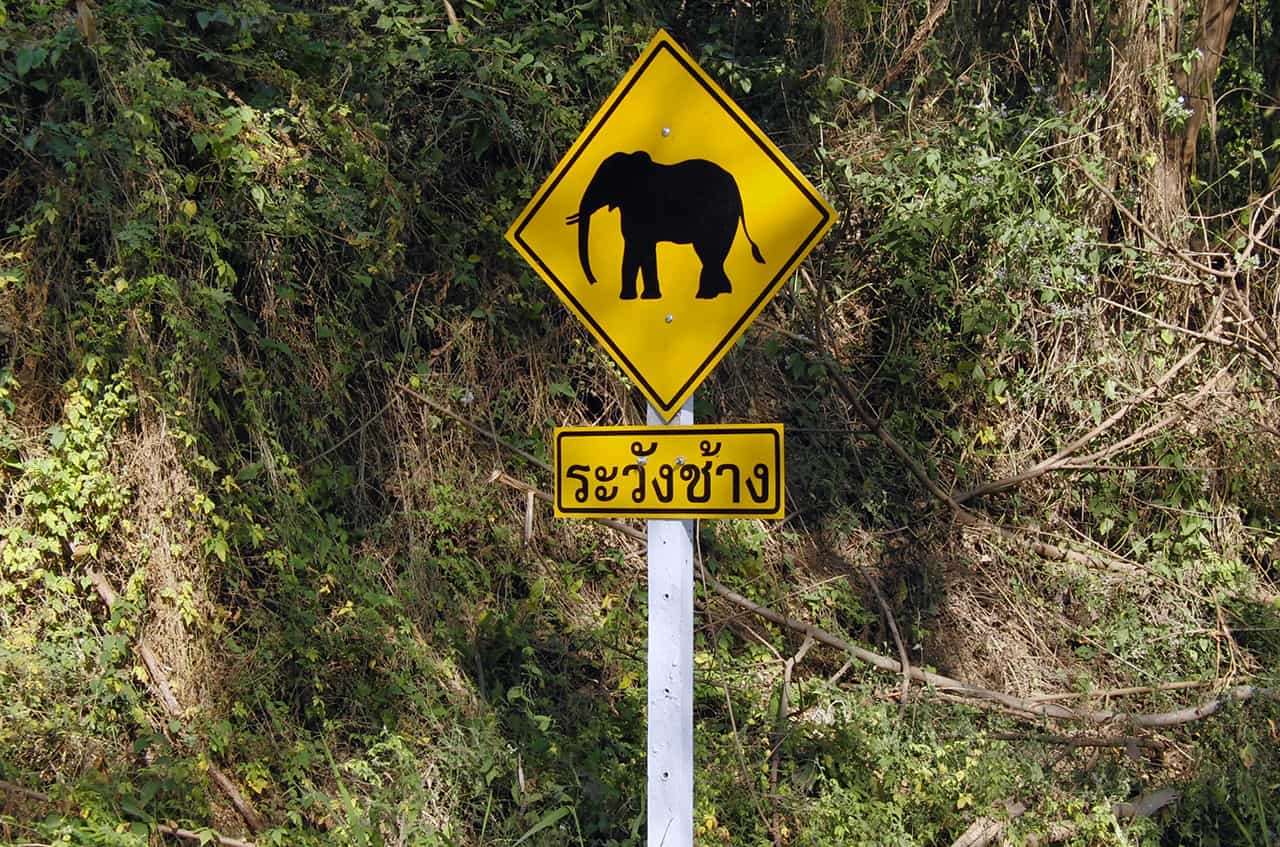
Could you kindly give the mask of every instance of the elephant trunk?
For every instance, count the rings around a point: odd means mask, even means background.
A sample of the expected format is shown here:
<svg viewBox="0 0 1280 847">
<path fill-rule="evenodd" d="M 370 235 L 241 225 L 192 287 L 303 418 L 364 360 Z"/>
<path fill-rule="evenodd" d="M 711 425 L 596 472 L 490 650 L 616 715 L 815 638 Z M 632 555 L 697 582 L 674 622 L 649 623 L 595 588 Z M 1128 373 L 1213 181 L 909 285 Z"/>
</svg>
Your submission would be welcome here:
<svg viewBox="0 0 1280 847">
<path fill-rule="evenodd" d="M 593 180 L 593 185 L 589 187 L 582 200 L 578 213 L 569 216 L 566 220 L 567 225 L 578 225 L 578 250 L 580 262 L 588 283 L 594 284 L 596 279 L 590 267 L 589 252 L 589 240 L 590 216 L 605 203 L 594 196 L 598 193 L 595 189 Z"/>
<path fill-rule="evenodd" d="M 584 210 L 578 214 L 578 247 L 580 262 L 589 284 L 594 284 L 596 280 L 590 267 L 589 258 L 589 228 L 591 211 Z"/>
</svg>

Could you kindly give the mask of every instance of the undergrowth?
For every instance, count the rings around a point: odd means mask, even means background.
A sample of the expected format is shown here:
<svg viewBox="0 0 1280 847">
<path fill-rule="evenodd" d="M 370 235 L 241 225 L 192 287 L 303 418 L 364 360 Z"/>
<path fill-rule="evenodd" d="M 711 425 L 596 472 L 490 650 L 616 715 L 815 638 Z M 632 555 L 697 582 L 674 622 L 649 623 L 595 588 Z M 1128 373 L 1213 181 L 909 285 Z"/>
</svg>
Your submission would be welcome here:
<svg viewBox="0 0 1280 847">
<path fill-rule="evenodd" d="M 896 659 L 890 613 L 911 663 L 1012 693 L 1135 713 L 1174 710 L 1238 684 L 1277 684 L 1280 437 L 1265 346 L 1212 345 L 1214 292 L 1138 234 L 1089 180 L 1114 170 L 1097 138 L 1106 98 L 1043 88 L 1043 71 L 1009 80 L 1010 58 L 1050 51 L 1043 31 L 1012 28 L 1003 45 L 930 46 L 898 85 L 872 90 L 926 11 L 909 4 L 455 2 L 456 25 L 436 5 L 374 0 L 340 4 L 105 1 L 98 3 L 0 3 L 0 494 L 0 838 L 12 843 L 143 845 L 173 826 L 281 845 L 636 845 L 644 842 L 644 551 L 599 525 L 553 522 L 537 503 L 525 538 L 526 498 L 492 480 L 494 467 L 548 489 L 547 473 L 508 447 L 546 459 L 554 425 L 639 422 L 637 394 L 516 256 L 499 245 L 511 219 L 659 24 L 670 29 L 839 206 L 840 225 L 699 393 L 700 418 L 787 423 L 790 515 L 781 525 L 735 520 L 702 525 L 700 554 L 709 573 L 753 599 Z M 1188 725 L 1141 733 L 1142 745 L 1089 747 L 1091 736 L 1138 730 L 1043 723 L 915 685 L 901 704 L 899 678 L 873 671 L 699 590 L 696 640 L 697 838 L 700 844 L 949 844 L 980 818 L 1008 819 L 1009 833 L 1087 844 L 1267 844 L 1279 828 L 1275 703 L 1260 696 Z M 1254 197 L 1272 155 L 1265 112 L 1252 99 L 1221 126 L 1224 156 L 1246 155 L 1255 170 L 1220 173 L 1200 162 L 1194 200 L 1215 211 Z M 966 500 L 988 523 L 959 525 L 887 444 L 884 433 L 946 490 L 962 494 L 1031 466 L 1120 415 L 1059 468 Z M 1182 798 L 1153 819 L 1116 816 L 1117 804 L 1172 785 Z M 1272 253 L 1262 250 L 1238 281 L 1259 304 L 1276 291 Z M 225 773 L 267 824 L 252 834 L 212 774 Z M 158 657 L 179 708 L 165 709 L 140 655 L 143 644 Z M 1234 80 L 1271 74 L 1241 46 L 1228 66 Z M 840 384 L 856 384 L 876 420 L 857 416 Z M 108 610 L 95 587 L 102 579 L 120 595 Z M 1115 202 L 1133 203 L 1139 188 L 1117 184 Z M 1076 554 L 1048 558 L 1025 540 Z M 803 650 L 785 689 L 782 667 Z"/>
</svg>

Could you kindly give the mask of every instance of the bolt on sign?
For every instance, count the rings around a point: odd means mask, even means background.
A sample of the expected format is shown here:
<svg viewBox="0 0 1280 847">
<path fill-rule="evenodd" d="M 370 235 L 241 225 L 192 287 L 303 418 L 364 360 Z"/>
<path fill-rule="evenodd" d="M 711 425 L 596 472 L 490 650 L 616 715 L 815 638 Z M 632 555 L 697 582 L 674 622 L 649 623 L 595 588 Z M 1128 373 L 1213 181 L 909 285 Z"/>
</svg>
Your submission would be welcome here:
<svg viewBox="0 0 1280 847">
<path fill-rule="evenodd" d="M 555 517 L 727 518 L 736 517 L 783 518 L 784 434 L 782 424 L 723 425 L 652 427 L 559 427 L 554 432 Z"/>
<path fill-rule="evenodd" d="M 836 220 L 834 211 L 797 168 L 667 33 L 659 31 L 512 225 L 506 237 L 621 366 L 666 421 L 670 420 Z"/>
</svg>

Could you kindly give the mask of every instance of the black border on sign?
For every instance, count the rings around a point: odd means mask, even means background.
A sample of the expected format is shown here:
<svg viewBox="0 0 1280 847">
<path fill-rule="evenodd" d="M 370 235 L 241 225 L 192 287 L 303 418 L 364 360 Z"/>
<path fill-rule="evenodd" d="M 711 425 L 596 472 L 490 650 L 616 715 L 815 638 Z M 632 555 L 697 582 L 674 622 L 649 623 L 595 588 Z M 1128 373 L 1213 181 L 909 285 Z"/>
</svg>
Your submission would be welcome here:
<svg viewBox="0 0 1280 847">
<path fill-rule="evenodd" d="M 644 386 L 647 395 L 658 400 L 658 407 L 667 414 L 675 408 L 676 400 L 707 377 L 708 364 L 718 359 L 722 351 L 744 325 L 776 292 L 783 281 L 783 276 L 828 225 L 831 219 L 831 212 L 779 157 L 774 151 L 712 85 L 668 42 L 664 41 L 653 51 L 586 137 L 537 202 L 525 215 L 513 236 L 529 256 L 536 260 L 547 279 L 553 280 L 561 295 L 573 304 L 574 309 L 594 330 L 598 338 L 603 339 L 616 357 L 623 362 L 629 374 Z M 689 74 L 733 119 L 747 135 L 786 175 L 819 213 L 819 222 L 781 267 L 777 275 L 765 285 L 761 292 L 692 374 L 669 398 L 661 396 L 559 278 L 542 260 L 523 237 L 523 232 L 574 165 L 656 58 L 664 51 L 677 61 Z"/>
<path fill-rule="evenodd" d="M 648 517 L 652 516 L 709 517 L 745 517 L 777 514 L 781 506 L 781 493 L 784 480 L 780 477 L 771 506 L 732 508 L 649 508 L 617 506 L 595 508 L 565 507 L 560 500 L 561 494 L 562 458 L 561 441 L 567 437 L 576 438 L 609 437 L 646 437 L 659 438 L 663 435 L 753 435 L 768 434 L 774 438 L 774 465 L 780 472 L 783 468 L 782 454 L 784 433 L 773 427 L 744 425 L 694 425 L 685 427 L 613 427 L 560 429 L 554 435 L 554 494 L 556 510 L 562 515 L 579 516 Z"/>
</svg>

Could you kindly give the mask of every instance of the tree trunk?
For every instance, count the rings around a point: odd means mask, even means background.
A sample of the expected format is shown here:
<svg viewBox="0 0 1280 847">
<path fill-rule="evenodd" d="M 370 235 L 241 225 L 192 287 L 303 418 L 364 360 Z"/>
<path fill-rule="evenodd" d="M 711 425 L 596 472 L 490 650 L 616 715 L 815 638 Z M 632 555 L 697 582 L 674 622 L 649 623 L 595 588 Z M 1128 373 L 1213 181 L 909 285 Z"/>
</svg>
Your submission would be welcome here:
<svg viewBox="0 0 1280 847">
<path fill-rule="evenodd" d="M 1060 95 L 1069 105 L 1079 105 L 1082 95 L 1101 97 L 1101 104 L 1092 117 L 1093 138 L 1080 153 L 1100 158 L 1106 169 L 1104 184 L 1127 203 L 1146 229 L 1168 243 L 1185 244 L 1186 189 L 1194 162 L 1197 137 L 1213 105 L 1212 88 L 1239 0 L 1203 0 L 1198 26 L 1190 45 L 1181 30 L 1187 0 L 1168 0 L 1157 5 L 1151 0 L 1115 0 L 1100 20 L 1096 6 L 1085 0 L 1070 0 L 1058 83 Z M 1113 217 L 1107 199 L 1098 202 L 1093 221 L 1113 240 L 1146 241 L 1142 231 L 1106 232 L 1111 227 L 1129 228 L 1131 224 Z M 1088 93 L 1090 59 L 1095 64 L 1105 60 L 1109 71 L 1098 90 Z M 1185 120 L 1178 120 L 1180 110 L 1190 111 Z"/>
<path fill-rule="evenodd" d="M 1239 0 L 1205 0 L 1191 55 L 1185 67 L 1175 69 L 1175 83 L 1186 98 L 1186 104 L 1190 112 L 1181 135 L 1171 139 L 1172 154 L 1179 156 L 1184 173 L 1189 174 L 1194 162 L 1198 136 L 1206 118 L 1215 114 L 1213 84 L 1219 70 Z M 1215 130 L 1211 122 L 1210 131 Z"/>
</svg>

